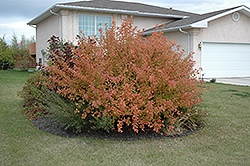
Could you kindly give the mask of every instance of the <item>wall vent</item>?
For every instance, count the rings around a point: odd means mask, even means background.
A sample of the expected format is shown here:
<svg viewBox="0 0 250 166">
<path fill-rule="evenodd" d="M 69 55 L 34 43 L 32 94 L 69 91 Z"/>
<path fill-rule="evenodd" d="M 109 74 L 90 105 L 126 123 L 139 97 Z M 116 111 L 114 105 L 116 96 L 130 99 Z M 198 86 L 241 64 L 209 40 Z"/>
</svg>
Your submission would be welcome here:
<svg viewBox="0 0 250 166">
<path fill-rule="evenodd" d="M 238 12 L 234 12 L 232 15 L 233 22 L 234 20 L 235 22 L 239 20 L 240 18 L 240 14 Z"/>
</svg>

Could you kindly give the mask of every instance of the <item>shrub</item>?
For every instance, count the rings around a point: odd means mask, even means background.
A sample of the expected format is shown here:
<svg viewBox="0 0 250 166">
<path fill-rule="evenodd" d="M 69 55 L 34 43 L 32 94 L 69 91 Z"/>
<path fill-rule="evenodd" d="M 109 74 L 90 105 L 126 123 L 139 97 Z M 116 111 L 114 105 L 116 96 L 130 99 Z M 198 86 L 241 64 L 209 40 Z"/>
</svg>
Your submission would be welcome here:
<svg viewBox="0 0 250 166">
<path fill-rule="evenodd" d="M 83 129 L 87 130 L 92 129 L 100 129 L 104 130 L 109 131 L 109 129 L 114 127 L 113 121 L 112 117 L 103 116 L 99 117 L 93 116 L 88 116 L 84 119 L 82 119 L 82 113 L 84 109 L 88 106 L 88 103 L 84 103 L 86 104 L 80 108 L 77 103 L 77 102 L 61 96 L 53 90 L 51 90 L 45 89 L 44 96 L 42 100 L 44 104 L 39 108 L 44 108 L 50 112 L 56 120 L 60 122 L 64 127 L 66 131 L 69 128 L 73 130 L 76 133 L 82 132 Z"/>
<path fill-rule="evenodd" d="M 30 68 L 34 68 L 36 64 L 36 63 L 35 59 L 30 56 L 24 55 L 26 56 L 18 56 L 14 59 L 16 59 L 15 67 L 18 68 L 22 69 L 22 70 L 26 71 Z"/>
<path fill-rule="evenodd" d="M 48 111 L 44 108 L 45 102 L 43 101 L 44 93 L 45 90 L 42 84 L 42 72 L 40 71 L 38 71 L 34 73 L 26 80 L 24 87 L 23 85 L 22 91 L 18 92 L 18 94 L 17 95 L 21 97 L 24 101 L 25 103 L 24 107 L 25 113 L 31 119 L 39 117 L 41 118 L 49 114 L 49 111 Z"/>
<path fill-rule="evenodd" d="M 210 81 L 211 83 L 215 83 L 216 82 L 216 78 L 212 78 Z"/>
<path fill-rule="evenodd" d="M 104 122 L 106 126 L 102 128 L 108 131 L 114 127 L 120 132 L 122 132 L 123 125 L 128 125 L 136 132 L 147 128 L 151 128 L 156 132 L 166 129 L 173 130 L 176 120 L 186 115 L 189 110 L 199 105 L 202 101 L 201 97 L 203 89 L 202 85 L 195 79 L 199 71 L 192 69 L 195 63 L 192 59 L 192 53 L 184 57 L 184 50 L 181 50 L 176 41 L 172 42 L 167 39 L 162 32 L 155 32 L 149 37 L 143 37 L 142 32 L 133 27 L 132 19 L 125 19 L 120 27 L 117 27 L 114 20 L 111 28 L 106 27 L 104 34 L 100 29 L 102 35 L 98 38 L 94 36 L 90 37 L 82 36 L 78 38 L 78 47 L 72 47 L 68 52 L 58 49 L 53 50 L 50 57 L 51 65 L 45 68 L 47 75 L 44 84 L 47 88 L 54 91 L 69 102 L 75 110 L 70 112 L 70 114 L 78 114 L 82 118 L 75 121 L 83 120 L 91 123 L 91 119 L 100 123 L 95 127 L 100 128 Z"/>
</svg>

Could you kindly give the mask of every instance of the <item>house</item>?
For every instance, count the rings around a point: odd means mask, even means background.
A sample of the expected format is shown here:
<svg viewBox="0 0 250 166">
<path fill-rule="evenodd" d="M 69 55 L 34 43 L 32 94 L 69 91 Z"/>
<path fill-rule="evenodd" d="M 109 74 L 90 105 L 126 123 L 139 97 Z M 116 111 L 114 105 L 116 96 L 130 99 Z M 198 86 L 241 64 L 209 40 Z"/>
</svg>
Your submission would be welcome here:
<svg viewBox="0 0 250 166">
<path fill-rule="evenodd" d="M 156 24 L 160 25 L 164 33 L 169 39 L 173 38 L 177 40 L 178 44 L 186 50 L 186 53 L 194 52 L 194 60 L 196 60 L 196 68 L 203 67 L 204 78 L 231 77 L 250 76 L 250 9 L 244 5 L 204 14 L 198 14 L 160 7 L 139 3 L 105 0 L 92 0 L 90 1 L 84 1 L 65 3 L 60 3 L 56 4 L 34 18 L 27 24 L 36 27 L 36 46 L 37 62 L 45 63 L 42 52 L 48 46 L 47 41 L 53 34 L 58 36 L 62 39 L 68 41 L 76 41 L 75 37 L 81 30 L 88 35 L 98 34 L 98 28 L 103 28 L 105 23 L 111 25 L 112 18 L 115 17 L 117 24 L 120 25 L 123 18 L 133 15 L 134 24 L 140 29 L 145 28 L 144 35 L 151 35 L 156 29 Z"/>
<path fill-rule="evenodd" d="M 195 52 L 194 57 L 196 61 L 196 68 L 202 67 L 204 76 L 206 78 L 235 77 L 250 76 L 250 9 L 245 6 L 240 6 L 213 12 L 199 15 L 196 15 L 165 24 L 163 31 L 166 36 L 175 38 L 182 47 L 186 50 Z M 156 29 L 154 28 L 145 31 L 145 35 L 149 35 Z"/>
</svg>

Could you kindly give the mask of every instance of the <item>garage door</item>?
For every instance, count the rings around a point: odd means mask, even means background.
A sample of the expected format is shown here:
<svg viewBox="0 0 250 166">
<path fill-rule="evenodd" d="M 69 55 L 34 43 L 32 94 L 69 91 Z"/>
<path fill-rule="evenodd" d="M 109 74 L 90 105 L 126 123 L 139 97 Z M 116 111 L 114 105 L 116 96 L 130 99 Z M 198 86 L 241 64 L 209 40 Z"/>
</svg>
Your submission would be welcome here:
<svg viewBox="0 0 250 166">
<path fill-rule="evenodd" d="M 203 69 L 204 77 L 207 78 L 231 77 L 239 77 L 250 76 L 250 43 L 234 43 L 214 42 L 203 42 L 202 47 L 202 54 L 201 65 Z"/>
</svg>

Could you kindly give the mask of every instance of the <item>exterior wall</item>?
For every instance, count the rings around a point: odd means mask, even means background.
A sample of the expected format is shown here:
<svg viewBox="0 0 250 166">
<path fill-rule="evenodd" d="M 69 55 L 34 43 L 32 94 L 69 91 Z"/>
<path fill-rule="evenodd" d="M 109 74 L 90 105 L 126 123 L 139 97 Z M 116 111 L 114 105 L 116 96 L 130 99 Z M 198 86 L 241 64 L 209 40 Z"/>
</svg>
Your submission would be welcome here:
<svg viewBox="0 0 250 166">
<path fill-rule="evenodd" d="M 181 48 L 185 50 L 185 54 L 187 54 L 188 48 L 188 35 L 183 33 L 179 31 L 174 31 L 176 32 L 168 32 L 163 35 L 167 36 L 168 40 L 172 41 L 172 43 L 175 39 L 177 43 L 179 45 L 180 45 Z"/>
<path fill-rule="evenodd" d="M 62 36 L 61 36 L 64 41 L 68 41 L 72 42 L 76 44 L 77 42 L 76 37 L 79 33 L 78 16 L 80 14 L 97 15 L 115 17 L 118 26 L 120 26 L 124 18 L 129 17 L 128 15 L 119 14 L 105 13 L 92 12 L 88 12 L 73 10 L 60 10 L 58 14 L 62 15 L 61 16 L 62 22 L 61 21 L 62 28 L 61 30 Z M 37 24 L 36 37 L 37 40 L 36 49 L 37 58 L 36 61 L 39 62 L 39 58 L 43 58 L 41 51 L 42 49 L 46 50 L 48 46 L 47 40 L 53 35 L 59 36 L 60 31 L 59 22 L 59 16 L 53 15 L 48 18 Z M 142 29 L 145 28 L 145 29 L 154 27 L 157 24 L 161 25 L 160 24 L 172 21 L 172 19 L 159 18 L 134 16 L 133 19 L 134 21 L 134 25 L 138 27 L 138 29 Z M 45 58 L 42 62 L 43 64 L 46 59 Z"/>
<path fill-rule="evenodd" d="M 144 17 L 134 16 L 133 19 L 135 27 L 136 25 L 138 29 L 147 29 L 155 27 L 157 24 L 160 25 L 164 23 L 172 21 L 174 19 L 158 18 L 148 17 Z"/>
<path fill-rule="evenodd" d="M 36 60 L 37 64 L 39 62 L 39 58 L 42 58 L 42 62 L 43 64 L 46 59 L 43 58 L 41 51 L 42 50 L 46 51 L 46 50 L 48 46 L 47 40 L 53 35 L 59 36 L 59 17 L 54 15 L 48 18 L 36 25 Z"/>
<path fill-rule="evenodd" d="M 62 39 L 66 41 L 75 42 L 76 42 L 76 40 L 75 38 L 78 33 L 78 12 L 66 10 L 61 10 L 59 14 L 61 15 L 62 19 Z"/>
<path fill-rule="evenodd" d="M 231 14 L 218 19 L 212 21 L 208 23 L 208 28 L 206 29 L 202 29 L 198 39 L 201 39 L 207 41 L 220 41 L 239 42 L 250 42 L 250 33 L 249 29 L 250 25 L 250 18 L 239 12 L 240 16 L 240 19 L 236 22 L 232 20 L 232 16 Z"/>
<path fill-rule="evenodd" d="M 198 47 L 199 43 L 202 43 L 202 41 L 214 41 L 235 42 L 250 42 L 250 33 L 249 29 L 250 25 L 250 18 L 243 14 L 239 12 L 240 16 L 240 19 L 236 22 L 232 20 L 232 14 L 227 15 L 218 19 L 208 22 L 208 28 L 197 30 L 195 35 L 193 35 L 192 48 L 192 49 L 195 53 L 194 57 L 197 61 L 197 66 L 195 67 L 200 67 L 201 65 L 201 48 Z"/>
<path fill-rule="evenodd" d="M 81 14 L 90 15 L 107 16 L 113 17 L 115 15 L 111 14 L 92 12 L 88 12 L 68 10 L 61 10 L 60 13 L 61 16 L 62 14 L 62 38 L 63 40 L 72 42 L 76 44 L 77 41 L 75 36 L 79 34 L 79 30 L 78 15 Z M 115 16 L 118 18 L 118 22 L 120 17 Z"/>
<path fill-rule="evenodd" d="M 106 16 L 115 17 L 115 19 L 117 23 L 118 26 L 121 25 L 123 19 L 130 16 L 127 15 L 107 13 L 89 12 L 79 11 L 61 10 L 60 13 L 61 16 L 62 14 L 62 38 L 67 41 L 72 41 L 76 42 L 75 36 L 79 33 L 78 27 L 78 15 L 81 14 L 91 15 Z M 138 27 L 138 29 L 149 28 L 153 27 L 157 24 L 161 24 L 173 20 L 171 19 L 155 18 L 145 17 L 141 17 L 135 16 L 133 17 L 134 23 L 134 25 Z"/>
</svg>

